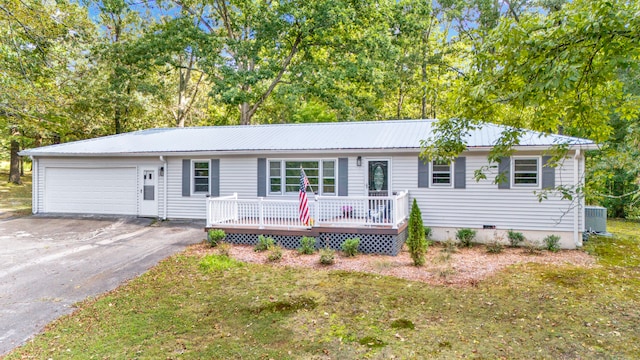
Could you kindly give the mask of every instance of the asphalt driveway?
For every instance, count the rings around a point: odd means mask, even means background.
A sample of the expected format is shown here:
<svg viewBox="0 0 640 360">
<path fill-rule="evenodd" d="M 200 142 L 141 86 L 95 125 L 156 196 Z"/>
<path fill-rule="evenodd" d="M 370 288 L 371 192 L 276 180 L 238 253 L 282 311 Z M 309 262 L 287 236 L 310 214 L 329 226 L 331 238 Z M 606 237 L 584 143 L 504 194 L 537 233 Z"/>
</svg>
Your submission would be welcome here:
<svg viewBox="0 0 640 360">
<path fill-rule="evenodd" d="M 170 222 L 154 223 L 150 219 L 130 218 L 57 218 L 36 216 L 4 220 L 0 220 L 0 356 L 20 345 L 39 332 L 51 321 L 74 310 L 73 304 L 84 299 L 112 290 L 125 281 L 140 275 L 166 257 L 204 239 L 203 224 L 183 222 Z"/>
</svg>

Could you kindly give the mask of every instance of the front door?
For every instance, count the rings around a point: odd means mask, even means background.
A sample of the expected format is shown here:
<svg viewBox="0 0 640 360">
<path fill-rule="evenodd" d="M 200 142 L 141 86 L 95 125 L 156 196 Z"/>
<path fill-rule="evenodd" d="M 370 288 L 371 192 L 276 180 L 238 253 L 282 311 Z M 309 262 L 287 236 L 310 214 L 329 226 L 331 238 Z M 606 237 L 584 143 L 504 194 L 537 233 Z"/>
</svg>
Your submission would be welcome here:
<svg viewBox="0 0 640 360">
<path fill-rule="evenodd" d="M 368 192 L 368 196 L 389 196 L 389 160 L 368 160 L 368 179 L 367 184 Z"/>
<path fill-rule="evenodd" d="M 139 169 L 139 216 L 151 216 L 155 217 L 158 215 L 157 194 L 157 168 L 151 167 L 144 167 Z"/>
</svg>

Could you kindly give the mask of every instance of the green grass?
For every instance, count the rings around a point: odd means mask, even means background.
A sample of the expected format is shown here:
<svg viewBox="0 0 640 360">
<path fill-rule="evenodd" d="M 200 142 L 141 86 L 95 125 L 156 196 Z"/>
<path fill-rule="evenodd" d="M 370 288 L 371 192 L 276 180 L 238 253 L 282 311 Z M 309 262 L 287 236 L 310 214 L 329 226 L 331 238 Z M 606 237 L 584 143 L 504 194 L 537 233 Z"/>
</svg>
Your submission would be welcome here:
<svg viewBox="0 0 640 360">
<path fill-rule="evenodd" d="M 16 185 L 8 182 L 9 174 L 9 163 L 5 161 L 0 161 L 0 218 L 3 217 L 17 215 L 17 216 L 26 215 L 31 213 L 32 197 L 31 199 L 32 190 L 31 171 L 25 171 L 25 176 L 21 177 L 22 183 L 21 185 Z M 29 168 L 28 163 L 24 168 Z"/>
<path fill-rule="evenodd" d="M 638 264 L 640 224 L 610 220 L 610 231 L 620 234 L 617 239 L 593 238 L 585 248 L 598 257 L 599 266 L 592 268 L 535 264 L 514 266 L 494 277 L 468 288 L 439 287 L 388 277 L 352 272 L 286 268 L 255 264 L 242 264 L 222 256 L 209 255 L 204 257 L 182 254 L 167 259 L 144 275 L 100 298 L 79 303 L 77 312 L 59 319 L 33 341 L 11 353 L 7 359 L 30 358 L 141 358 L 225 359 L 230 358 L 264 359 L 311 358 L 441 358 L 636 358 L 640 356 L 640 270 Z"/>
</svg>

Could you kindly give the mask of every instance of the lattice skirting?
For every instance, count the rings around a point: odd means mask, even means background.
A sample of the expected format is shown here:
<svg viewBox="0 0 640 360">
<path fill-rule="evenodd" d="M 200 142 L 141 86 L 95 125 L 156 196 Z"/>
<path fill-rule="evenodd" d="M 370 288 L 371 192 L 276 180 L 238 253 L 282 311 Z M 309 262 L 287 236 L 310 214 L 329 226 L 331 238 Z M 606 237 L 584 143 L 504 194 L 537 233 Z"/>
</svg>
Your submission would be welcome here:
<svg viewBox="0 0 640 360">
<path fill-rule="evenodd" d="M 316 248 L 318 249 L 327 246 L 335 250 L 340 250 L 341 244 L 347 239 L 356 237 L 360 239 L 360 243 L 358 251 L 362 253 L 389 255 L 395 256 L 399 253 L 407 237 L 407 231 L 405 230 L 396 235 L 380 234 L 363 234 L 341 233 L 321 233 L 316 238 Z M 227 233 L 225 241 L 235 244 L 253 245 L 257 244 L 258 240 L 259 234 Z M 294 235 L 270 235 L 276 244 L 288 249 L 295 249 L 299 247 L 302 236 Z"/>
</svg>

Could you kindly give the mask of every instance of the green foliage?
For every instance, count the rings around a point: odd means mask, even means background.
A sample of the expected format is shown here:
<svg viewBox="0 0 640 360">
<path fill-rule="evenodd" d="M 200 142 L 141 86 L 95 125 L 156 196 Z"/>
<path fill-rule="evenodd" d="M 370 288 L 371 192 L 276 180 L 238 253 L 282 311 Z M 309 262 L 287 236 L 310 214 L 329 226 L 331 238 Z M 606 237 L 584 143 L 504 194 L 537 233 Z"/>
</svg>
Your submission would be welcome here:
<svg viewBox="0 0 640 360">
<path fill-rule="evenodd" d="M 268 248 L 267 260 L 271 262 L 276 262 L 281 260 L 283 255 L 283 251 L 282 247 L 278 245 L 275 245 Z"/>
<path fill-rule="evenodd" d="M 520 232 L 516 232 L 512 230 L 509 230 L 507 234 L 508 234 L 509 245 L 512 247 L 516 247 L 518 246 L 525 241 L 525 239 L 524 235 Z"/>
<path fill-rule="evenodd" d="M 335 260 L 335 251 L 329 248 L 323 248 L 321 249 L 320 250 L 320 256 L 319 260 L 320 264 L 325 265 L 330 265 L 334 264 Z"/>
<path fill-rule="evenodd" d="M 432 230 L 431 227 L 427 226 L 424 226 L 424 231 L 426 240 L 427 239 L 429 239 L 432 234 Z"/>
<path fill-rule="evenodd" d="M 266 237 L 262 235 L 259 235 L 257 244 L 254 248 L 254 251 L 259 252 L 265 251 L 269 249 L 275 245 L 275 243 L 272 237 Z"/>
<path fill-rule="evenodd" d="M 210 229 L 207 233 L 207 240 L 211 247 L 214 247 L 218 245 L 221 241 L 225 239 L 226 235 L 226 233 L 221 229 Z"/>
<path fill-rule="evenodd" d="M 526 254 L 533 255 L 537 255 L 540 253 L 541 247 L 539 243 L 535 241 L 527 240 L 525 240 L 522 246 L 523 250 Z"/>
<path fill-rule="evenodd" d="M 457 252 L 457 246 L 456 242 L 451 239 L 447 239 L 442 243 L 443 247 L 442 252 L 450 254 L 453 253 Z"/>
<path fill-rule="evenodd" d="M 301 239 L 301 245 L 298 249 L 299 254 L 304 254 L 308 255 L 312 254 L 316 252 L 316 239 L 315 237 L 311 237 L 303 236 Z"/>
<path fill-rule="evenodd" d="M 457 231 L 456 235 L 456 239 L 460 242 L 461 246 L 466 247 L 471 247 L 475 238 L 476 234 L 476 231 L 468 228 L 462 228 Z"/>
<path fill-rule="evenodd" d="M 494 254 L 502 253 L 504 249 L 504 245 L 500 242 L 498 240 L 494 240 L 488 243 L 487 242 L 486 249 L 487 253 Z"/>
<path fill-rule="evenodd" d="M 353 257 L 357 255 L 360 242 L 360 238 L 348 238 L 341 244 L 341 248 L 344 253 L 346 257 Z"/>
<path fill-rule="evenodd" d="M 231 245 L 229 243 L 225 242 L 220 242 L 216 248 L 216 253 L 217 251 L 218 255 L 225 256 L 230 256 Z"/>
<path fill-rule="evenodd" d="M 402 319 L 398 319 L 394 320 L 391 324 L 391 327 L 397 329 L 409 329 L 414 330 L 415 328 L 415 324 L 411 321 L 410 320 L 401 318 Z"/>
<path fill-rule="evenodd" d="M 200 269 L 205 272 L 209 272 L 222 271 L 243 266 L 243 263 L 237 261 L 227 256 L 221 255 L 207 255 L 199 262 Z"/>
<path fill-rule="evenodd" d="M 560 250 L 560 244 L 559 246 L 560 238 L 560 237 L 556 235 L 547 235 L 543 240 L 544 245 L 545 249 L 549 251 L 556 252 Z"/>
<path fill-rule="evenodd" d="M 415 266 L 422 266 L 425 262 L 425 254 L 427 250 L 427 243 L 425 233 L 425 228 L 423 224 L 421 213 L 416 200 L 414 198 L 408 222 L 408 236 L 406 242 L 411 256 Z"/>
</svg>

